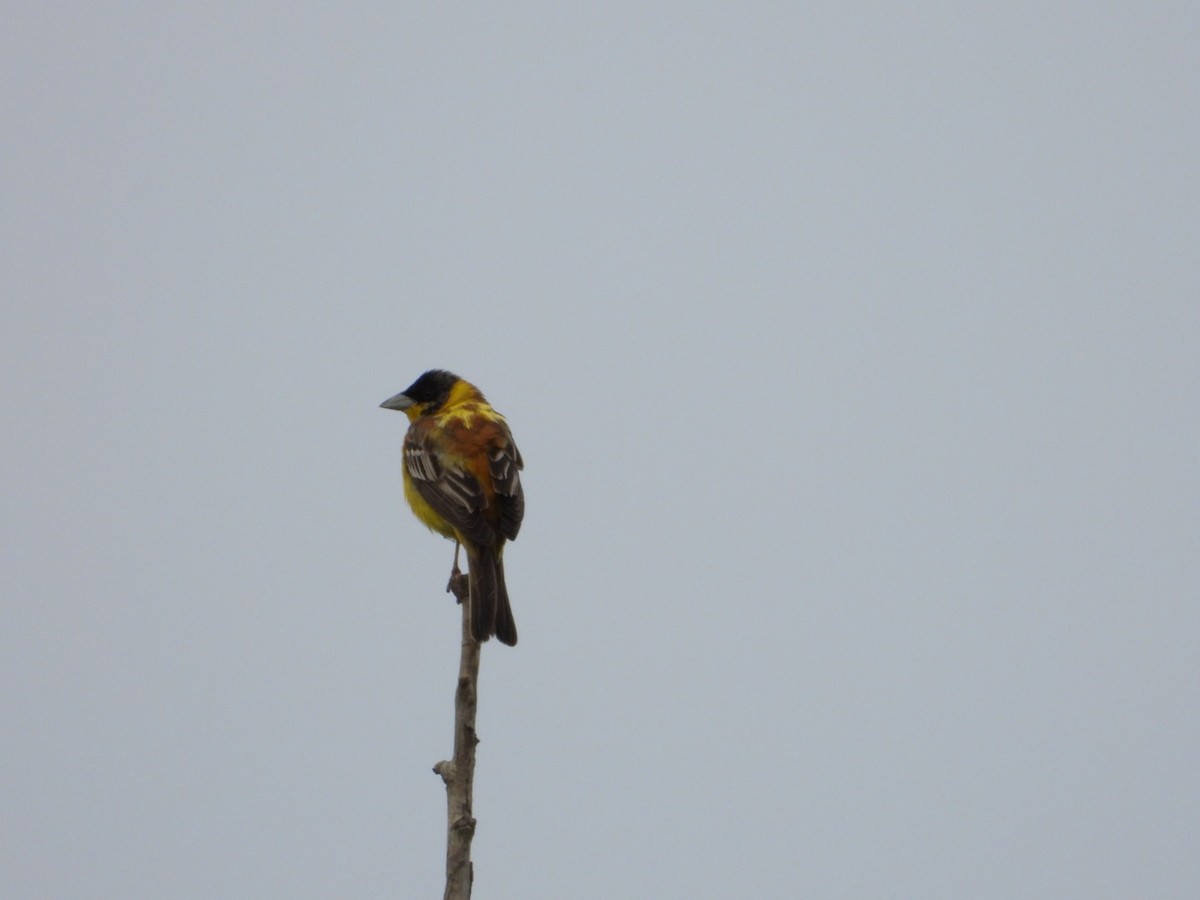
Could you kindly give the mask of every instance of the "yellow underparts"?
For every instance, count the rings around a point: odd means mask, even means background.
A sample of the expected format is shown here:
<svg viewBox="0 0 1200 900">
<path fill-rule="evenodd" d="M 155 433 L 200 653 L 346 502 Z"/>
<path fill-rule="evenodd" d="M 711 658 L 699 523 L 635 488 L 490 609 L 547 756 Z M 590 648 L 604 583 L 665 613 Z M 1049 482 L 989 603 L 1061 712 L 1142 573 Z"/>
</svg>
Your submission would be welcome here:
<svg viewBox="0 0 1200 900">
<path fill-rule="evenodd" d="M 420 522 L 433 531 L 453 540 L 461 540 L 456 532 L 424 499 L 417 490 L 408 472 L 403 471 L 403 481 L 405 497 L 413 512 Z"/>
</svg>

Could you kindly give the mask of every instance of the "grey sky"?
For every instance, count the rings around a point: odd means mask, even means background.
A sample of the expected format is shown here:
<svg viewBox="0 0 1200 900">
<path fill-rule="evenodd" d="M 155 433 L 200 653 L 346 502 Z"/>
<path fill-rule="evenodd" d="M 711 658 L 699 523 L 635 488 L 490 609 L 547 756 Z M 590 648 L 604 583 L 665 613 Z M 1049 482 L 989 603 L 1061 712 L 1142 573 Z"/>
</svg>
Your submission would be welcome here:
<svg viewBox="0 0 1200 900">
<path fill-rule="evenodd" d="M 421 528 L 403 505 L 398 464 L 404 418 L 376 406 L 434 365 L 474 380 L 509 419 L 526 461 L 527 521 L 505 558 L 521 646 L 484 648 L 476 793 L 476 898 L 1180 898 L 1200 896 L 1200 604 L 1200 252 L 1200 71 L 1194 3 L 623 5 L 10 5 L 0 37 L 3 435 L 0 895 L 6 898 L 418 898 L 440 894 L 445 794 L 430 766 L 449 754 L 458 613 L 443 592 L 452 546 Z"/>
</svg>

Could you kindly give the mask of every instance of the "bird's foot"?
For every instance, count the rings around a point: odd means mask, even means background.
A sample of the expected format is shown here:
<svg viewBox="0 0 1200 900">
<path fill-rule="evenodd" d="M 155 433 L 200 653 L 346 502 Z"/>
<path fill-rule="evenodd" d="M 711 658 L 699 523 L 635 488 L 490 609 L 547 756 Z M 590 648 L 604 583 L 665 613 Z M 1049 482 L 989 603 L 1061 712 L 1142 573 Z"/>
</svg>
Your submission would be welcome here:
<svg viewBox="0 0 1200 900">
<path fill-rule="evenodd" d="M 456 602 L 460 604 L 469 596 L 469 581 L 467 576 L 462 573 L 456 563 L 453 569 L 448 583 L 446 589 L 447 593 L 452 593 L 456 598 Z"/>
</svg>

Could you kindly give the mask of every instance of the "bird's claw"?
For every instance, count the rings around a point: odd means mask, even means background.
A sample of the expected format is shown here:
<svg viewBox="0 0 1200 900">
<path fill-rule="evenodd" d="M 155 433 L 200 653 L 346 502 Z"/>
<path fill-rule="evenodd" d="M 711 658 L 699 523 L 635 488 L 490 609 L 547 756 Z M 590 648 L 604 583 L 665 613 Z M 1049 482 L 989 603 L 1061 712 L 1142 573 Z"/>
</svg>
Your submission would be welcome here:
<svg viewBox="0 0 1200 900">
<path fill-rule="evenodd" d="M 446 588 L 446 592 L 454 594 L 457 603 L 462 603 L 469 590 L 468 581 L 467 576 L 464 575 L 456 564 L 453 569 Z"/>
</svg>

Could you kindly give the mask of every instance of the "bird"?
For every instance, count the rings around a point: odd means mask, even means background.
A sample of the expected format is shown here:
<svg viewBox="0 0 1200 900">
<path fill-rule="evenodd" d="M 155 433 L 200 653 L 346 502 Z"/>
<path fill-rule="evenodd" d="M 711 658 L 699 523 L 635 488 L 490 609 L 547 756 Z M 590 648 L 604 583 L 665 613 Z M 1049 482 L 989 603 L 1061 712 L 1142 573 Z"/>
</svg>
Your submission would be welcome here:
<svg viewBox="0 0 1200 900">
<path fill-rule="evenodd" d="M 403 443 L 403 483 L 405 497 L 417 519 L 434 532 L 456 541 L 454 575 L 457 571 L 459 544 L 467 551 L 470 629 L 473 639 L 482 644 L 494 634 L 500 642 L 513 647 L 518 639 L 505 582 L 502 553 L 506 542 L 516 539 L 524 516 L 524 494 L 520 479 L 523 461 L 504 416 L 495 411 L 478 388 L 449 371 L 436 369 L 425 372 L 411 386 L 381 403 L 381 408 L 405 412 L 410 424 Z"/>
</svg>

